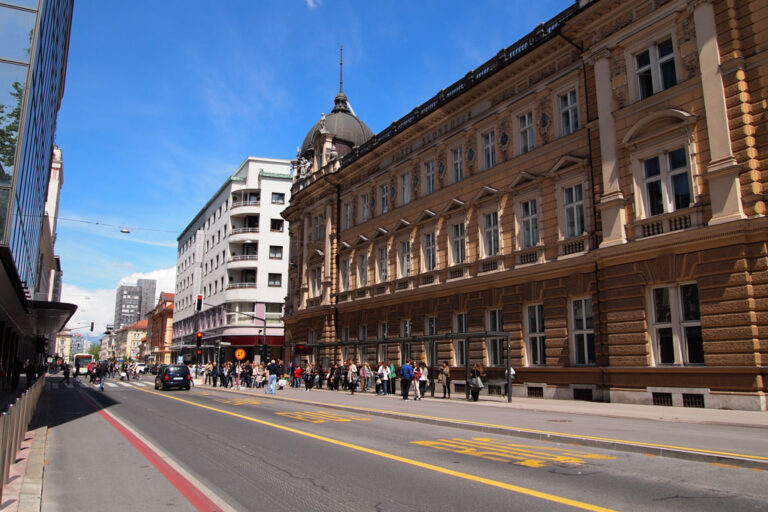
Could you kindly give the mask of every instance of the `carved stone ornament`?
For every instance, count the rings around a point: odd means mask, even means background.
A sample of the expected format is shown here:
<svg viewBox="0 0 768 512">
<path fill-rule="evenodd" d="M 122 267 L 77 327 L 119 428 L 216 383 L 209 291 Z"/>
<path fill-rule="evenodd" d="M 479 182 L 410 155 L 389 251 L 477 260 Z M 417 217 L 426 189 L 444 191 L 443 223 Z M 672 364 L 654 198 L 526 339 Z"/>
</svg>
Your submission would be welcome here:
<svg viewBox="0 0 768 512">
<path fill-rule="evenodd" d="M 685 69 L 686 73 L 688 79 L 694 78 L 698 74 L 699 68 L 699 61 L 697 52 L 692 52 L 682 57 L 682 64 Z"/>
</svg>

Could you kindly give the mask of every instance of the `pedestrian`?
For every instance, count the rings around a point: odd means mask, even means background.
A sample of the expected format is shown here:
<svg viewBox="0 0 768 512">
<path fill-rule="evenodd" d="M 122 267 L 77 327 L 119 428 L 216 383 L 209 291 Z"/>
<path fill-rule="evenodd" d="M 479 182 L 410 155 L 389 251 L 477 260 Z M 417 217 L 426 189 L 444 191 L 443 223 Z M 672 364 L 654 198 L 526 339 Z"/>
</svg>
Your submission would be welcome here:
<svg viewBox="0 0 768 512">
<path fill-rule="evenodd" d="M 450 380 L 450 368 L 445 360 L 439 370 L 438 381 L 443 387 L 443 399 L 445 399 L 447 393 L 447 398 L 450 399 Z"/>
<path fill-rule="evenodd" d="M 389 394 L 395 395 L 396 381 L 396 377 L 397 375 L 395 366 L 393 362 L 389 361 L 388 364 L 390 372 L 389 374 L 390 378 L 389 383 Z"/>
<path fill-rule="evenodd" d="M 510 391 L 507 385 L 507 377 L 509 380 L 510 387 L 512 382 L 514 382 L 516 375 L 514 368 L 510 366 L 509 370 L 505 370 L 505 393 L 504 397 L 508 395 Z"/>
<path fill-rule="evenodd" d="M 301 378 L 302 370 L 300 365 L 295 365 L 294 369 L 293 370 L 293 376 L 292 387 L 299 388 L 300 388 L 301 384 Z"/>
<path fill-rule="evenodd" d="M 402 365 L 400 370 L 401 374 L 401 392 L 403 400 L 409 400 L 408 395 L 410 390 L 411 382 L 414 377 L 413 368 L 410 363 L 410 360 L 406 360 L 406 362 Z"/>
<path fill-rule="evenodd" d="M 211 384 L 212 369 L 212 365 L 209 361 L 205 366 L 204 375 L 204 384 L 209 385 Z"/>
<path fill-rule="evenodd" d="M 267 378 L 268 380 L 266 392 L 268 394 L 276 394 L 276 388 L 278 372 L 278 366 L 273 358 L 267 366 L 266 371 Z"/>
<path fill-rule="evenodd" d="M 367 390 L 369 382 L 369 368 L 367 362 L 362 362 L 359 372 L 359 387 L 361 392 L 365 392 Z"/>
<path fill-rule="evenodd" d="M 421 376 L 421 368 L 418 363 L 415 362 L 412 364 L 413 368 L 413 380 L 414 400 L 421 400 L 421 391 L 419 383 Z"/>
<path fill-rule="evenodd" d="M 68 385 L 70 382 L 69 378 L 70 376 L 70 369 L 69 365 L 65 362 L 63 365 L 63 376 L 61 382 L 60 380 L 60 384 L 62 384 L 66 382 Z"/>
<path fill-rule="evenodd" d="M 351 395 L 353 396 L 358 383 L 358 370 L 354 360 L 350 359 L 348 364 L 347 371 L 347 380 Z"/>
<path fill-rule="evenodd" d="M 425 396 L 427 387 L 429 380 L 429 374 L 427 366 L 425 362 L 423 361 L 419 362 L 420 374 L 418 381 L 420 396 L 421 397 Z"/>
<path fill-rule="evenodd" d="M 478 401 L 480 392 L 484 386 L 482 379 L 486 376 L 486 375 L 480 363 L 476 362 L 472 368 L 470 374 L 470 382 L 468 383 L 470 387 L 471 397 L 471 401 Z"/>
<path fill-rule="evenodd" d="M 305 391 L 310 392 L 314 384 L 315 376 L 314 365 L 310 361 L 305 368 L 303 374 L 305 385 Z"/>
<path fill-rule="evenodd" d="M 108 371 L 107 362 L 103 362 L 97 366 L 96 373 L 99 380 L 99 389 L 102 393 L 104 390 L 104 385 L 106 377 Z"/>
<path fill-rule="evenodd" d="M 322 389 L 323 385 L 323 382 L 325 378 L 325 371 L 321 363 L 317 366 L 316 375 L 316 379 L 317 389 Z"/>
<path fill-rule="evenodd" d="M 380 394 L 383 396 L 387 396 L 389 388 L 390 370 L 388 365 L 381 361 L 378 368 L 378 378 L 380 381 L 379 392 L 376 394 Z"/>
</svg>

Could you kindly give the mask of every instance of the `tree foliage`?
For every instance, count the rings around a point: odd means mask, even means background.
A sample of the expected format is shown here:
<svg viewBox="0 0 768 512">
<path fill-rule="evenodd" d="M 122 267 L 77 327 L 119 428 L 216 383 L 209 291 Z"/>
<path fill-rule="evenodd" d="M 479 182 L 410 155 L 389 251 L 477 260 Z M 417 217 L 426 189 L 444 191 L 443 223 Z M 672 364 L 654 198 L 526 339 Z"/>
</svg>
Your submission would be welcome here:
<svg viewBox="0 0 768 512">
<path fill-rule="evenodd" d="M 99 358 L 100 349 L 100 345 L 96 344 L 91 344 L 88 349 L 88 353 L 92 355 L 94 358 L 94 360 L 98 360 Z"/>
<path fill-rule="evenodd" d="M 16 99 L 16 105 L 4 105 L 0 104 L 0 163 L 5 168 L 13 167 L 15 158 L 16 145 L 18 138 L 19 125 L 21 110 L 21 106 L 24 90 L 22 84 L 17 81 L 12 84 L 13 91 L 9 94 Z M 0 184 L 2 184 L 3 177 L 0 175 Z"/>
</svg>

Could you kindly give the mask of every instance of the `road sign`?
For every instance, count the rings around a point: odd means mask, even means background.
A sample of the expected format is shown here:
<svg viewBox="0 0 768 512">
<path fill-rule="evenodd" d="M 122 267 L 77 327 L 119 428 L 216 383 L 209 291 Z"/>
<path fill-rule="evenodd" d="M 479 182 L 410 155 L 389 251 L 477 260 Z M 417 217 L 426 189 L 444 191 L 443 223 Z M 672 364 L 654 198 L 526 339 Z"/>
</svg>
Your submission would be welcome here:
<svg viewBox="0 0 768 512">
<path fill-rule="evenodd" d="M 244 349 L 240 348 L 241 349 L 237 349 L 234 353 L 234 357 L 238 360 L 242 360 L 244 359 L 246 355 L 246 351 Z"/>
</svg>

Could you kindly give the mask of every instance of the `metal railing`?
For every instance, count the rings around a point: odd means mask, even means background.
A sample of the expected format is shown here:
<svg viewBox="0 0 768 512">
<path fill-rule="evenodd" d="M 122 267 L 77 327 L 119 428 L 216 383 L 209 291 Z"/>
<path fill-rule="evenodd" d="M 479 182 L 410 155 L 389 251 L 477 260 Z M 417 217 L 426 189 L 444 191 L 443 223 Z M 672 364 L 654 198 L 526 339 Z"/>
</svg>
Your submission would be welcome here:
<svg viewBox="0 0 768 512">
<path fill-rule="evenodd" d="M 45 384 L 45 377 L 41 376 L 32 386 L 25 391 L 8 406 L 7 410 L 0 415 L 0 469 L 2 476 L 2 485 L 10 483 L 10 468 L 16 460 L 16 455 L 19 450 L 35 410 L 41 393 Z M 2 502 L 2 486 L 0 486 L 0 502 Z"/>
</svg>

